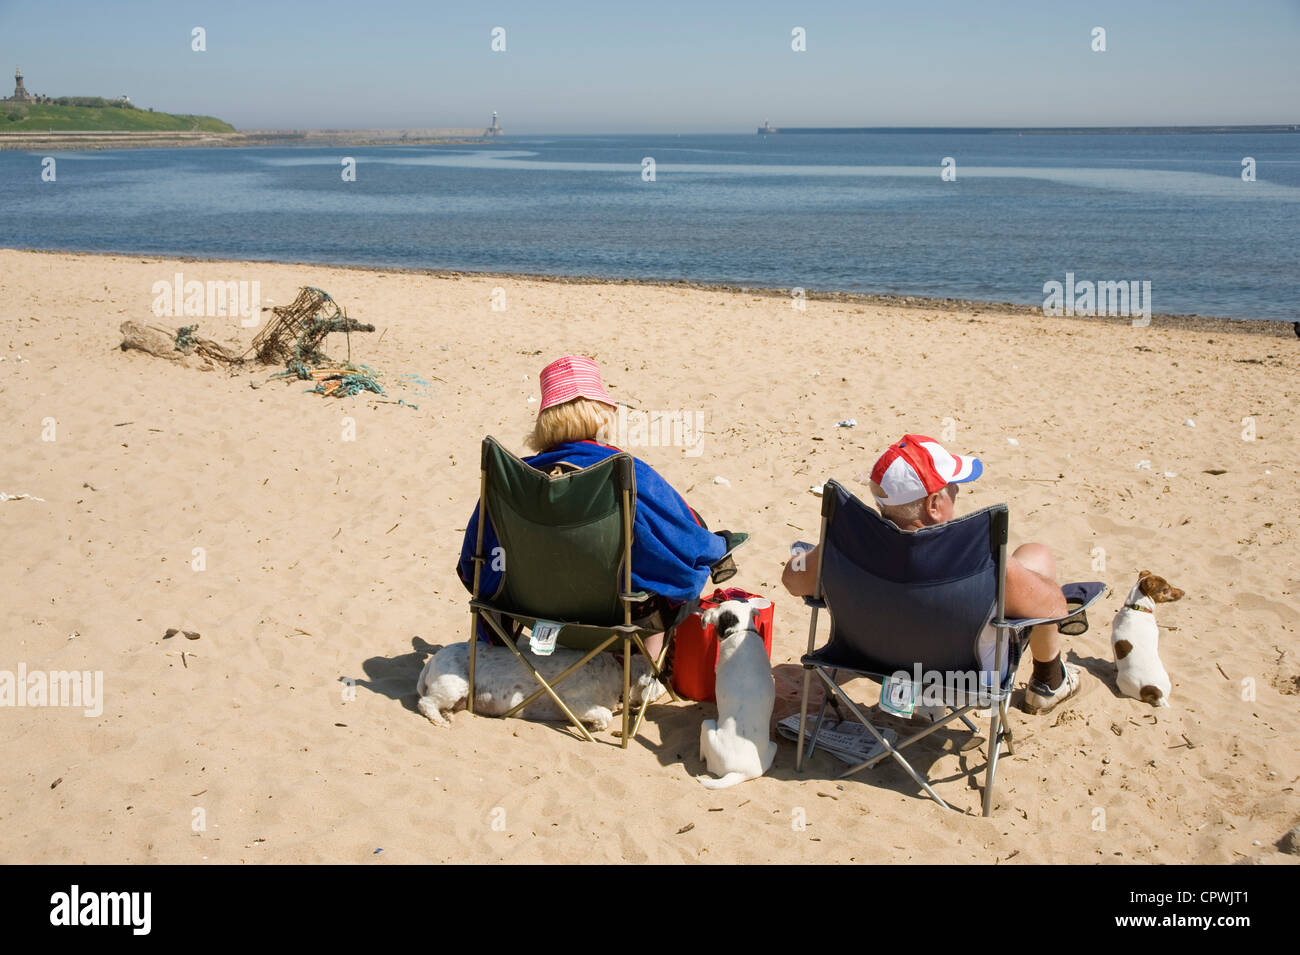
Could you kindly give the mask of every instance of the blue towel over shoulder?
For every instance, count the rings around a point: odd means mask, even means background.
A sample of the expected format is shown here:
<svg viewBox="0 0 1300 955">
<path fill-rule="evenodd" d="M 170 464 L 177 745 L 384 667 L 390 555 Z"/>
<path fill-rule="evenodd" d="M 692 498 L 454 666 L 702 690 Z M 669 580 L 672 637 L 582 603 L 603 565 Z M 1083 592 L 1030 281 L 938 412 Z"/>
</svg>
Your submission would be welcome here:
<svg viewBox="0 0 1300 955">
<path fill-rule="evenodd" d="M 637 496 L 632 549 L 632 581 L 634 588 L 658 594 L 677 603 L 698 597 L 709 576 L 709 567 L 726 553 L 724 539 L 706 529 L 680 495 L 646 463 L 634 458 Z M 563 461 L 583 469 L 621 451 L 613 447 L 592 441 L 567 442 L 522 460 L 545 472 Z M 479 514 L 477 505 L 465 532 L 457 572 L 466 589 L 472 589 L 473 558 Z M 490 561 L 483 565 L 479 591 L 486 597 L 496 593 L 501 583 L 501 572 L 492 570 Z M 499 544 L 490 520 L 484 528 L 484 553 L 489 553 Z"/>
</svg>

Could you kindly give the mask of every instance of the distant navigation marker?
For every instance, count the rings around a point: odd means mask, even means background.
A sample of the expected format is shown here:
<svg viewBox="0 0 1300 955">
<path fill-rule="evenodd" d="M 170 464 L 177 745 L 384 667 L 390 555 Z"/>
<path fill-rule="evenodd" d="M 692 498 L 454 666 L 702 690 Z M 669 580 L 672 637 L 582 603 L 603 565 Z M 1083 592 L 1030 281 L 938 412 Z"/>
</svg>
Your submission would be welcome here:
<svg viewBox="0 0 1300 955">
<path fill-rule="evenodd" d="M 503 135 L 503 130 L 499 125 L 497 112 L 493 110 L 490 126 L 484 132 L 484 137 L 489 138 L 497 137 Z"/>
<path fill-rule="evenodd" d="M 34 97 L 27 91 L 24 85 L 23 75 L 20 67 L 15 70 L 15 86 L 14 95 L 6 100 L 10 102 L 24 103 L 33 101 Z"/>
</svg>

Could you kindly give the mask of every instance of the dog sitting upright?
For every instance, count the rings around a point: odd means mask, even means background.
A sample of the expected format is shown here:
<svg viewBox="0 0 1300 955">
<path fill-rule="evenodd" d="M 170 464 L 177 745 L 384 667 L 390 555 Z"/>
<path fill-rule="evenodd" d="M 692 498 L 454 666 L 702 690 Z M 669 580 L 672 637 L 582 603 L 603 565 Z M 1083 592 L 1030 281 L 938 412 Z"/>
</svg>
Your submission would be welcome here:
<svg viewBox="0 0 1300 955">
<path fill-rule="evenodd" d="M 775 693 L 770 661 L 761 636 L 754 625 L 753 610 L 747 601 L 731 600 L 704 614 L 703 621 L 714 626 L 719 638 L 719 655 L 716 670 L 717 719 L 702 721 L 700 737 L 700 754 L 709 772 L 722 778 L 715 779 L 702 775 L 696 778 L 708 789 L 722 789 L 762 775 L 771 767 L 778 745 L 770 740 L 770 723 Z"/>
<path fill-rule="evenodd" d="M 1184 596 L 1184 592 L 1172 586 L 1163 578 L 1142 570 L 1125 603 L 1113 619 L 1111 644 L 1118 671 L 1117 683 L 1122 694 L 1161 707 L 1167 706 L 1171 683 L 1158 655 L 1158 628 L 1154 616 L 1154 604 L 1175 601 Z"/>
</svg>

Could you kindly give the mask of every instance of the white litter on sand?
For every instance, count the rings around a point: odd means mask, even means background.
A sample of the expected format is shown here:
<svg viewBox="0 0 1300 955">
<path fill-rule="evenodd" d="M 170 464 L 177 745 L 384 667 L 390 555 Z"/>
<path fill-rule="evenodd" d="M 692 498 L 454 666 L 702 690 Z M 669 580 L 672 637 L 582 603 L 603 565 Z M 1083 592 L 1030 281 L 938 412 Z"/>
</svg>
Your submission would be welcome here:
<svg viewBox="0 0 1300 955">
<path fill-rule="evenodd" d="M 1151 470 L 1151 461 L 1143 459 L 1137 462 L 1135 466 L 1136 469 L 1140 469 Z"/>
<path fill-rule="evenodd" d="M 26 499 L 45 503 L 45 499 L 33 496 L 27 493 L 9 494 L 0 491 L 0 502 L 16 500 L 22 500 Z"/>
<path fill-rule="evenodd" d="M 730 487 L 731 485 L 729 480 L 724 477 L 720 476 L 715 476 L 712 483 L 726 487 Z"/>
</svg>

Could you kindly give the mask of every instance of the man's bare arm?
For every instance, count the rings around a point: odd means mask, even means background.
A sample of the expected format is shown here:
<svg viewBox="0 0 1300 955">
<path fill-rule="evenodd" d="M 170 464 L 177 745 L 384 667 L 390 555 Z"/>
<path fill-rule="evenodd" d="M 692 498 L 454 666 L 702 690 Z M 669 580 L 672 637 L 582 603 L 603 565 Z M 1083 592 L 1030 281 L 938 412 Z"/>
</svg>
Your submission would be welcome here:
<svg viewBox="0 0 1300 955">
<path fill-rule="evenodd" d="M 815 591 L 819 562 L 819 546 L 803 554 L 796 554 L 786 563 L 782 577 L 782 583 L 790 594 L 797 597 L 810 596 Z"/>
</svg>

